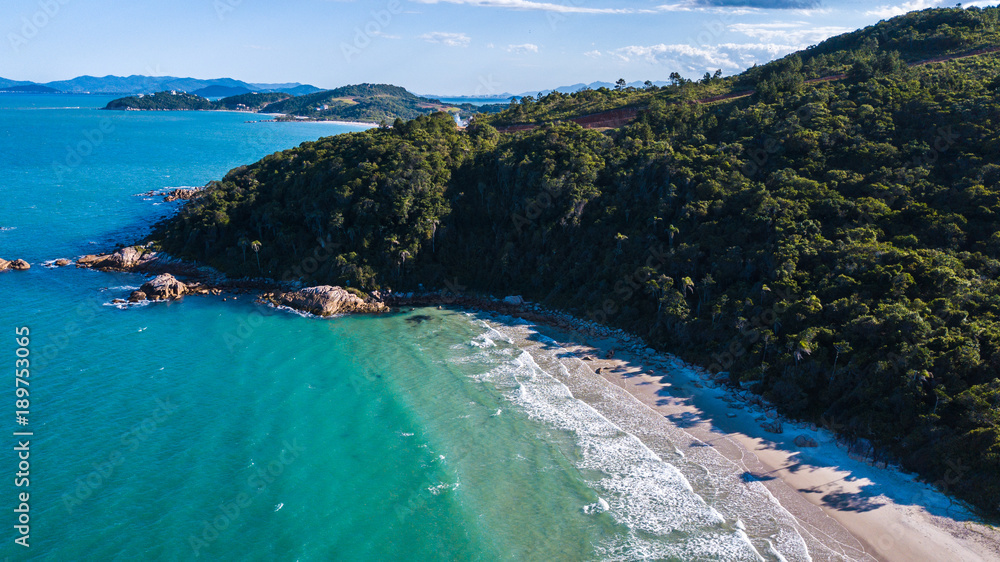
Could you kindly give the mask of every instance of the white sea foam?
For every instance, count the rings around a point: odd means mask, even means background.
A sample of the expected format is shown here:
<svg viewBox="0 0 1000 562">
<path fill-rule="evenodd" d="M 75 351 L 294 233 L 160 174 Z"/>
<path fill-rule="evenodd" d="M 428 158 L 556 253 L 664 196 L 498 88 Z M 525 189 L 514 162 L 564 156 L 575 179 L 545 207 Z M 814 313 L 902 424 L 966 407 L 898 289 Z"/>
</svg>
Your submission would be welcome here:
<svg viewBox="0 0 1000 562">
<path fill-rule="evenodd" d="M 631 530 L 624 542 L 602 545 L 600 555 L 612 559 L 642 557 L 714 558 L 730 560 L 762 560 L 743 532 L 728 524 L 721 515 L 692 490 L 690 483 L 674 466 L 664 461 L 637 438 L 619 428 L 587 404 L 575 398 L 566 386 L 540 368 L 528 352 L 522 350 L 516 358 L 495 369 L 482 379 L 504 390 L 507 398 L 534 419 L 575 434 L 579 450 L 578 468 L 587 473 L 598 472 L 604 476 L 591 482 L 601 495 L 602 500 L 590 506 L 589 512 L 607 505 L 607 512 Z"/>
<path fill-rule="evenodd" d="M 510 323 L 488 327 L 491 339 L 517 344 L 476 353 L 509 357 L 506 363 L 486 375 L 474 377 L 504 390 L 508 399 L 532 417 L 574 434 L 579 448 L 578 468 L 585 471 L 598 471 L 605 476 L 590 483 L 609 506 L 608 514 L 632 530 L 627 538 L 599 546 L 597 554 L 603 559 L 616 560 L 651 559 L 812 560 L 802 534 L 804 530 L 761 482 L 745 483 L 738 478 L 746 469 L 728 460 L 711 446 L 699 446 L 689 433 L 651 412 L 635 398 L 607 382 L 580 360 L 568 357 L 557 343 L 525 325 Z M 635 435 L 647 439 L 653 432 L 659 455 Z M 585 393 L 587 402 L 579 400 L 562 380 Z M 841 558 L 822 545 L 821 559 Z M 739 519 L 743 516 L 753 523 L 750 529 Z M 686 450 L 670 442 L 675 436 Z M 599 504 L 592 504 L 583 510 L 595 511 Z M 588 404 L 600 405 L 601 412 Z M 692 486 L 691 477 L 700 484 Z"/>
</svg>

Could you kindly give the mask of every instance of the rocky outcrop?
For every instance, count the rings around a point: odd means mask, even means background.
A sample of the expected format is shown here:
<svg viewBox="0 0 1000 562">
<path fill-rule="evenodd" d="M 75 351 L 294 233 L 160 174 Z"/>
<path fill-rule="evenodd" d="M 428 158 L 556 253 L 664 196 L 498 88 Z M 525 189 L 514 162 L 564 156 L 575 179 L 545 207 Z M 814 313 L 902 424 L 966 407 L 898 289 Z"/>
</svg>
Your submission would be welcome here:
<svg viewBox="0 0 1000 562">
<path fill-rule="evenodd" d="M 370 302 L 340 287 L 326 285 L 306 288 L 293 292 L 265 294 L 263 298 L 277 304 L 320 316 L 329 316 L 337 314 L 354 313 L 378 313 L 388 311 L 388 307 L 383 302 L 375 301 Z"/>
<path fill-rule="evenodd" d="M 98 269 L 108 271 L 136 271 L 155 258 L 156 254 L 133 246 L 117 249 L 113 254 L 87 255 L 77 259 L 77 267 Z"/>
<path fill-rule="evenodd" d="M 780 420 L 776 420 L 772 422 L 765 422 L 760 425 L 766 431 L 772 433 L 779 434 L 783 433 L 783 426 Z"/>
<path fill-rule="evenodd" d="M 138 194 L 136 196 L 145 197 L 164 197 L 164 202 L 171 202 L 179 200 L 187 200 L 191 199 L 205 189 L 193 187 L 191 188 L 180 188 L 153 190 Z"/>
<path fill-rule="evenodd" d="M 817 447 L 818 443 L 812 438 L 806 435 L 798 435 L 794 440 L 794 444 L 800 448 L 807 447 Z"/>
<path fill-rule="evenodd" d="M 18 259 L 11 261 L 0 259 L 0 272 L 8 270 L 26 270 L 30 269 L 30 265 L 22 259 Z"/>
<path fill-rule="evenodd" d="M 72 262 L 68 259 L 62 258 L 54 261 L 53 264 L 56 267 L 62 267 L 70 265 Z"/>
<path fill-rule="evenodd" d="M 173 300 L 181 297 L 188 293 L 188 287 L 170 274 L 161 274 L 153 279 L 144 283 L 138 291 L 133 292 L 129 299 L 132 303 L 140 300 Z M 135 297 L 136 301 L 131 300 Z"/>
</svg>

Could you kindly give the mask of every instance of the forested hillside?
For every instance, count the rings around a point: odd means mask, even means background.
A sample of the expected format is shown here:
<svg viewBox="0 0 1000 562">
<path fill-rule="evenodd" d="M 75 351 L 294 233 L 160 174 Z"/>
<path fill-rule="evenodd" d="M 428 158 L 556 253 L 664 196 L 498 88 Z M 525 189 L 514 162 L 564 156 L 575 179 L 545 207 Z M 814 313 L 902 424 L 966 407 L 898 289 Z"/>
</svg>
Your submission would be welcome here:
<svg viewBox="0 0 1000 562">
<path fill-rule="evenodd" d="M 206 262 L 236 275 L 257 275 L 257 262 L 245 252 L 249 240 L 258 240 L 262 272 L 280 278 L 300 265 L 318 245 L 336 244 L 337 254 L 304 273 L 304 281 L 367 288 L 460 288 L 497 294 L 514 293 L 639 333 L 655 346 L 704 364 L 775 402 L 786 414 L 821 423 L 853 440 L 868 439 L 885 459 L 894 460 L 994 516 L 1000 512 L 1000 56 L 995 52 L 913 67 L 906 63 L 979 50 L 995 41 L 1000 9 L 930 10 L 909 14 L 727 79 L 707 76 L 704 84 L 682 83 L 653 91 L 598 91 L 525 100 L 494 118 L 480 117 L 464 132 L 443 112 L 386 128 L 322 139 L 233 170 L 156 230 L 154 241 L 170 252 Z M 557 120 L 598 98 L 641 97 L 645 110 L 624 128 L 600 131 Z M 693 104 L 684 88 L 704 88 L 711 96 L 751 88 L 753 95 Z M 492 125 L 528 120 L 542 126 L 506 135 Z M 834 80 L 807 82 L 828 72 L 844 74 Z"/>
</svg>

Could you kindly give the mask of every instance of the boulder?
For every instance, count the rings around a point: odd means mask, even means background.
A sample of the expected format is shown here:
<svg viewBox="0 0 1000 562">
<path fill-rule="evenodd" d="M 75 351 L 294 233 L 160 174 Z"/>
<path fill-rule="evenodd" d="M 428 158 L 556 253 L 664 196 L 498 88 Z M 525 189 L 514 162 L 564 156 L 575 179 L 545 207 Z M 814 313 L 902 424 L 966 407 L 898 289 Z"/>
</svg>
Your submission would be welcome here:
<svg viewBox="0 0 1000 562">
<path fill-rule="evenodd" d="M 346 313 L 372 313 L 388 311 L 388 307 L 382 302 L 367 302 L 356 295 L 340 287 L 326 285 L 306 288 L 293 292 L 273 294 L 271 298 L 274 303 L 320 316 L 328 316 Z"/>
<path fill-rule="evenodd" d="M 818 443 L 812 438 L 806 435 L 798 435 L 794 440 L 794 444 L 799 447 L 817 447 Z"/>
<path fill-rule="evenodd" d="M 142 285 L 139 292 L 144 293 L 149 300 L 172 300 L 182 297 L 187 291 L 187 286 L 183 283 L 177 280 L 173 275 L 167 274 L 162 274 L 147 282 Z"/>
<path fill-rule="evenodd" d="M 109 268 L 121 269 L 125 270 L 130 269 L 137 265 L 143 253 L 132 246 L 128 246 L 117 250 L 105 259 L 101 264 L 102 267 Z"/>
<path fill-rule="evenodd" d="M 783 433 L 783 427 L 781 422 L 777 420 L 774 421 L 762 423 L 761 426 L 765 431 L 772 433 L 779 434 Z"/>
<path fill-rule="evenodd" d="M 192 198 L 200 192 L 201 188 L 179 188 L 171 191 L 167 192 L 164 201 L 169 202 L 180 200 L 188 200 Z"/>
<path fill-rule="evenodd" d="M 54 265 L 54 266 L 58 267 L 62 267 L 70 265 L 72 263 L 69 259 L 62 258 L 60 259 L 55 260 Z"/>
<path fill-rule="evenodd" d="M 147 300 L 147 294 L 141 290 L 137 290 L 132 293 L 129 298 L 127 302 L 134 303 L 142 301 Z"/>
<path fill-rule="evenodd" d="M 510 305 L 519 306 L 523 304 L 525 300 L 521 296 L 517 295 L 518 296 L 508 296 L 503 299 L 503 302 Z"/>
<path fill-rule="evenodd" d="M 11 261 L 0 259 L 0 271 L 13 270 L 25 270 L 30 269 L 30 265 L 22 259 L 18 259 Z"/>
<path fill-rule="evenodd" d="M 126 271 L 135 271 L 155 255 L 154 252 L 143 253 L 144 251 L 133 246 L 129 246 L 117 250 L 111 254 L 93 255 L 87 255 L 82 257 L 77 260 L 77 267 L 89 267 L 103 270 Z"/>
</svg>

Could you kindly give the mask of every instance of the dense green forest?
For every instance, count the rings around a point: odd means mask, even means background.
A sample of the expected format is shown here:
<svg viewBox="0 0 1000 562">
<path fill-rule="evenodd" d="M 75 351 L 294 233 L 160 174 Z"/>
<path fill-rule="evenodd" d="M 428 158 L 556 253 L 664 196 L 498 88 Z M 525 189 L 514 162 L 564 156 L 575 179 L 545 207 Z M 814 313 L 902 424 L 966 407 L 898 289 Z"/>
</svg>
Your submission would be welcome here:
<svg viewBox="0 0 1000 562">
<path fill-rule="evenodd" d="M 223 98 L 214 102 L 200 96 L 183 92 L 167 91 L 148 95 L 126 97 L 113 100 L 106 105 L 105 110 L 235 110 L 258 111 L 269 104 L 291 97 L 288 93 L 249 93 Z"/>
<path fill-rule="evenodd" d="M 390 123 L 397 119 L 407 120 L 439 111 L 450 111 L 457 112 L 460 108 L 431 99 L 419 97 L 401 87 L 382 84 L 359 84 L 293 98 L 267 106 L 263 112 L 285 114 L 289 116 L 307 117 L 314 119 L 358 121 L 376 123 L 385 122 Z M 469 110 L 473 107 L 469 105 L 465 110 Z"/>
<path fill-rule="evenodd" d="M 284 115 L 283 119 L 306 118 L 316 120 L 336 120 L 378 123 L 390 123 L 397 119 L 407 120 L 441 111 L 446 111 L 464 116 L 472 115 L 476 108 L 472 104 L 450 105 L 436 100 L 419 97 L 398 86 L 375 84 L 360 84 L 298 96 L 282 93 L 251 93 L 228 97 L 214 102 L 196 95 L 179 92 L 161 92 L 145 96 L 133 96 L 117 99 L 107 103 L 106 110 L 241 110 Z"/>
<path fill-rule="evenodd" d="M 180 92 L 165 91 L 147 95 L 130 96 L 113 100 L 106 105 L 104 109 L 109 110 L 124 110 L 128 109 L 139 110 L 209 110 L 216 109 L 213 103 L 207 99 L 197 95 Z"/>
<path fill-rule="evenodd" d="M 940 55 L 968 53 L 995 42 L 1000 8 L 929 10 L 908 14 L 729 78 L 715 76 L 650 91 L 607 90 L 523 100 L 495 117 L 478 116 L 466 130 L 458 130 L 449 114 L 438 113 L 383 128 L 322 139 L 233 170 L 157 228 L 152 240 L 169 252 L 203 261 L 236 275 L 266 275 L 371 289 L 446 288 L 525 297 L 640 334 L 651 344 L 707 366 L 772 401 L 786 414 L 825 425 L 851 440 L 872 442 L 880 459 L 895 461 L 989 514 L 1000 514 L 1000 52 L 928 64 L 908 64 Z M 645 108 L 632 123 L 617 129 L 595 130 L 559 120 L 586 104 L 639 96 Z M 754 94 L 710 103 L 683 103 L 686 87 L 711 95 L 751 88 Z M 529 131 L 500 134 L 494 124 L 523 122 L 526 115 L 541 126 Z M 336 248 L 331 259 L 308 261 L 319 246 Z M 245 255 L 248 240 L 258 240 L 260 264 Z M 808 82 L 829 72 L 844 74 L 837 80 Z"/>
</svg>

